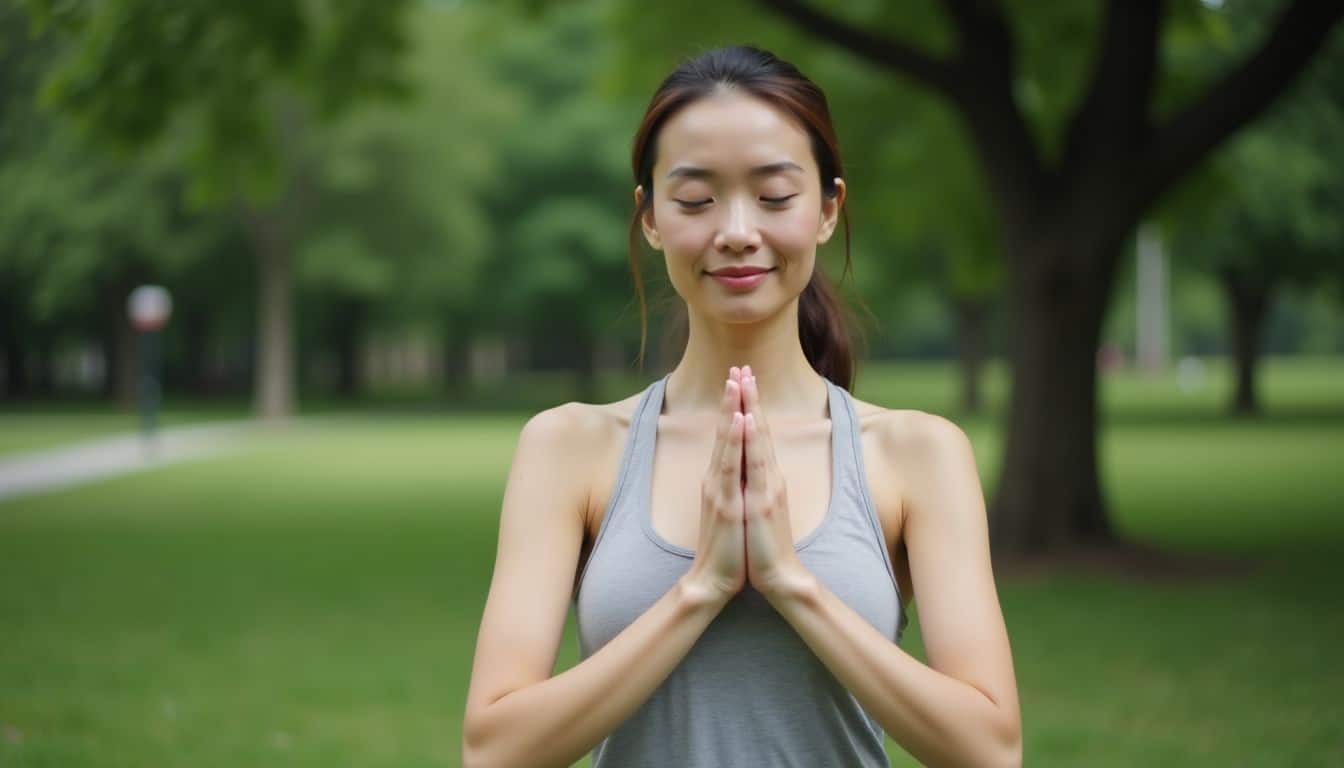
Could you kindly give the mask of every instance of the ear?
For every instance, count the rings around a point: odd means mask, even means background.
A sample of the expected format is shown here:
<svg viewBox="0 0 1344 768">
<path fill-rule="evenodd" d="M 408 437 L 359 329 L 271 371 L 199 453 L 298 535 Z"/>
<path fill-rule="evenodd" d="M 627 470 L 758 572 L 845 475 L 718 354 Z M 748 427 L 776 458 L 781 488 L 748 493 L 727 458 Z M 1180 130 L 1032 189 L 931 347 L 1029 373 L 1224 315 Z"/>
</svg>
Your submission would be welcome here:
<svg viewBox="0 0 1344 768">
<path fill-rule="evenodd" d="M 651 204 L 649 208 L 640 218 L 641 227 L 646 240 L 654 250 L 661 251 L 661 240 L 658 234 L 652 206 Z M 641 185 L 636 185 L 634 192 L 636 210 L 638 210 L 644 199 L 644 191 Z"/>
<path fill-rule="evenodd" d="M 846 189 L 844 181 L 839 177 L 835 177 L 834 184 L 836 193 L 834 197 L 823 197 L 822 208 L 822 219 L 817 238 L 818 244 L 824 244 L 830 239 L 839 220 L 839 214 L 843 206 L 846 196 Z"/>
</svg>

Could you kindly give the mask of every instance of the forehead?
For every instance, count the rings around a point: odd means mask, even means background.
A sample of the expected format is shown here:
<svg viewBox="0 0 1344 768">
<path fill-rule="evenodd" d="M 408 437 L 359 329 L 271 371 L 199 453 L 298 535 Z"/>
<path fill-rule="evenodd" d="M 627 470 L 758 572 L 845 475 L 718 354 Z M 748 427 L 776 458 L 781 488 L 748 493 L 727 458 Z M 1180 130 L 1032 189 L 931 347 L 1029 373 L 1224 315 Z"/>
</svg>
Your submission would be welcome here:
<svg viewBox="0 0 1344 768">
<path fill-rule="evenodd" d="M 660 178 L 679 162 L 731 173 L 762 164 L 790 160 L 815 174 L 815 162 L 811 155 L 809 137 L 802 125 L 789 114 L 760 99 L 733 89 L 720 89 L 713 94 L 687 105 L 669 118 L 659 133 L 655 177 Z"/>
</svg>

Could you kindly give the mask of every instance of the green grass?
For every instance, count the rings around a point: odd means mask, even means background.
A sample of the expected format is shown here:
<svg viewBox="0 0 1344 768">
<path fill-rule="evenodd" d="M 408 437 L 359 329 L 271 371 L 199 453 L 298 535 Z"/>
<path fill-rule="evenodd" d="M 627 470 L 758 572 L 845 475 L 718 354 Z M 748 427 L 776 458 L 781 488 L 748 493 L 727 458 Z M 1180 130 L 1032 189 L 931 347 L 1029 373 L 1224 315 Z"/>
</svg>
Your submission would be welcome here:
<svg viewBox="0 0 1344 768">
<path fill-rule="evenodd" d="M 264 437 L 250 452 L 164 468 L 62 492 L 0 503 L 0 766 L 457 766 L 463 700 L 493 557 L 500 499 L 514 441 L 527 412 L 327 417 L 316 427 Z M 1249 422 L 1222 419 L 1223 388 L 1182 395 L 1169 380 L 1110 377 L 1103 388 L 1102 470 L 1117 525 L 1129 536 L 1173 548 L 1254 555 L 1265 564 L 1250 577 L 1191 584 L 1156 584 L 1068 574 L 998 583 L 1011 638 L 1026 730 L 1027 765 L 1336 765 L 1344 763 L 1344 666 L 1337 662 L 1344 617 L 1338 590 L 1343 543 L 1344 363 L 1271 361 L 1264 380 L 1269 417 Z M 940 365 L 865 369 L 858 396 L 893 407 L 920 407 L 954 414 L 956 372 Z M 997 419 L 967 419 L 986 481 L 992 483 L 999 438 Z M 578 648 L 571 618 L 557 668 L 575 664 Z M 904 649 L 923 659 L 916 609 Z M 889 743 L 895 765 L 915 764 Z M 1003 381 L 991 371 L 991 393 Z"/>
</svg>

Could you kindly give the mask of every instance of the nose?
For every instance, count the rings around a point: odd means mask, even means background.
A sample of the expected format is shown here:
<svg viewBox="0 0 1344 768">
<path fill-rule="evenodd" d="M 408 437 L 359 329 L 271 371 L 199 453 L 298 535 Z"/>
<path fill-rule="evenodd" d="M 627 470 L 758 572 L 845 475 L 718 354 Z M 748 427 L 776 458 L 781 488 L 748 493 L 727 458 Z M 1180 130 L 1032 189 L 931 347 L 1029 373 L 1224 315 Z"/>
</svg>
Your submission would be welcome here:
<svg viewBox="0 0 1344 768">
<path fill-rule="evenodd" d="M 725 207 L 726 211 L 724 220 L 715 238 L 715 248 L 739 251 L 758 248 L 761 243 L 760 233 L 755 225 L 753 207 L 740 197 L 733 197 Z"/>
</svg>

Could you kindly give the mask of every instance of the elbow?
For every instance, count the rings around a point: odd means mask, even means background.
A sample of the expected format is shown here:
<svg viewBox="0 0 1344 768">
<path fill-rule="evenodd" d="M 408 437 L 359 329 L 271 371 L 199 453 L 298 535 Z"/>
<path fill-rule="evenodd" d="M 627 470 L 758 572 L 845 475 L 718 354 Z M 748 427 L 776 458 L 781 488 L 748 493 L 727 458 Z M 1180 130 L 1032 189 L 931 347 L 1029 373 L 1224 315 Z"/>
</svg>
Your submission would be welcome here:
<svg viewBox="0 0 1344 768">
<path fill-rule="evenodd" d="M 1020 717 L 1016 711 L 1007 711 L 1000 707 L 992 709 L 992 718 L 981 722 L 978 738 L 966 743 L 971 752 L 963 753 L 956 764 L 981 766 L 985 768 L 1021 768 L 1024 761 L 1024 750 Z"/>
<path fill-rule="evenodd" d="M 465 728 L 462 743 L 461 768 L 487 768 L 493 764 L 486 752 L 468 736 L 468 732 Z"/>
<path fill-rule="evenodd" d="M 463 768 L 504 768 L 509 765 L 508 760 L 504 758 L 485 736 L 477 719 L 469 717 L 463 723 L 462 760 L 461 764 Z"/>
<path fill-rule="evenodd" d="M 529 750 L 515 739 L 499 738 L 496 728 L 493 732 L 479 721 L 473 722 L 470 718 L 464 723 L 461 756 L 461 768 L 537 768 L 542 765 L 551 766 L 552 762 L 539 763 L 534 749 L 529 755 Z"/>
<path fill-rule="evenodd" d="M 1021 726 L 1018 718 L 1012 718 L 1010 722 L 1000 731 L 1001 737 L 998 744 L 998 753 L 994 765 L 1004 768 L 1021 768 L 1024 760 L 1024 750 Z"/>
<path fill-rule="evenodd" d="M 1005 747 L 997 764 L 1005 768 L 1022 768 L 1023 762 L 1023 748 L 1021 739 L 1020 738 Z"/>
<path fill-rule="evenodd" d="M 462 768 L 507 768 L 513 764 L 507 759 L 478 744 L 473 744 L 464 739 L 462 754 Z"/>
</svg>

